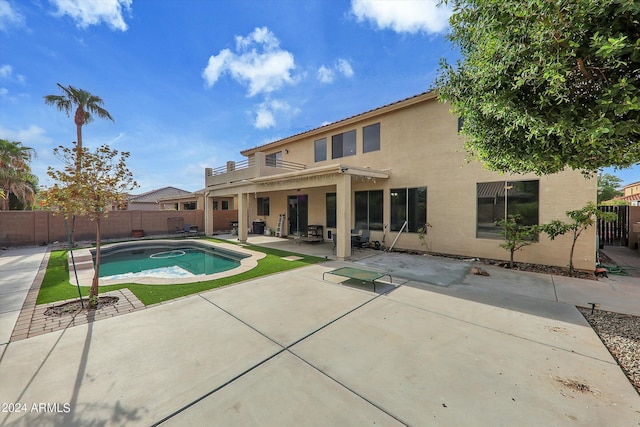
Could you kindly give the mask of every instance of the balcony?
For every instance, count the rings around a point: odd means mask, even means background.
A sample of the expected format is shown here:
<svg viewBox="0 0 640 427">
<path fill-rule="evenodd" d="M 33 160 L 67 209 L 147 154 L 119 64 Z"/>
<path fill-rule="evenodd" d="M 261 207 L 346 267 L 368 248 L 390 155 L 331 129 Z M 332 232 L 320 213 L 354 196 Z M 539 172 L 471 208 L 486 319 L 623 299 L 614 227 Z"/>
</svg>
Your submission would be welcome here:
<svg viewBox="0 0 640 427">
<path fill-rule="evenodd" d="M 306 165 L 299 163 L 287 161 L 280 159 L 267 159 L 264 153 L 258 152 L 253 156 L 240 162 L 228 161 L 226 166 L 205 169 L 205 183 L 207 187 L 229 184 L 236 182 L 248 180 L 255 178 L 279 174 L 293 171 L 306 169 Z"/>
</svg>

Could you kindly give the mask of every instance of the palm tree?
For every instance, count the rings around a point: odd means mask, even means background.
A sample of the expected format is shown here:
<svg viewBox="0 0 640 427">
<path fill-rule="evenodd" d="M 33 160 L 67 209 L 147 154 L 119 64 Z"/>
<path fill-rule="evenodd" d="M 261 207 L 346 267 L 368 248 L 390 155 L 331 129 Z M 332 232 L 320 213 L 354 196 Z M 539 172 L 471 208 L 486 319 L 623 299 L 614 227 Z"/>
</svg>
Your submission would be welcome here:
<svg viewBox="0 0 640 427">
<path fill-rule="evenodd" d="M 114 122 L 114 120 L 108 111 L 102 107 L 104 101 L 100 97 L 93 95 L 85 90 L 76 88 L 70 85 L 65 87 L 58 83 L 56 84 L 62 91 L 62 95 L 48 95 L 43 98 L 47 105 L 54 105 L 58 110 L 63 111 L 69 116 L 75 106 L 74 120 L 76 127 L 77 135 L 76 148 L 76 176 L 79 176 L 81 171 L 81 153 L 83 152 L 82 131 L 82 126 L 93 121 L 93 115 Z M 71 246 L 74 244 L 75 214 L 72 219 Z"/>
<path fill-rule="evenodd" d="M 36 184 L 37 180 L 31 172 L 29 163 L 35 154 L 32 148 L 23 146 L 21 142 L 15 142 L 4 139 L 0 139 L 0 193 L 4 196 L 0 198 L 0 210 L 9 210 L 10 195 L 13 194 L 25 207 L 29 207 L 35 202 Z"/>
<path fill-rule="evenodd" d="M 77 137 L 77 147 L 78 153 L 82 153 L 82 126 L 93 121 L 93 115 L 103 119 L 114 120 L 108 111 L 102 107 L 104 102 L 100 97 L 93 95 L 87 91 L 76 88 L 70 85 L 65 87 L 58 83 L 56 84 L 62 91 L 62 95 L 48 95 L 43 98 L 47 105 L 54 105 L 58 110 L 63 111 L 69 116 L 75 106 L 74 121 L 76 125 Z M 79 160 L 76 165 L 79 166 Z"/>
</svg>

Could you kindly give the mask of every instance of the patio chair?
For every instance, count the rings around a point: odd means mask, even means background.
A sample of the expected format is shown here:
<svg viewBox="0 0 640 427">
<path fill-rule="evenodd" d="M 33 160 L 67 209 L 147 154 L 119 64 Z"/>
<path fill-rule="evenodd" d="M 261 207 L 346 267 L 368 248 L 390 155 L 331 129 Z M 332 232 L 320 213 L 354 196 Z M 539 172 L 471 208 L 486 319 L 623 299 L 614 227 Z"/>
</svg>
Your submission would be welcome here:
<svg viewBox="0 0 640 427">
<path fill-rule="evenodd" d="M 362 248 L 368 248 L 370 240 L 370 231 L 368 230 L 363 230 L 360 232 L 359 247 Z"/>
<path fill-rule="evenodd" d="M 178 231 L 180 233 L 189 234 L 189 233 L 193 234 L 197 234 L 198 232 L 198 226 L 194 225 L 186 224 L 184 224 L 182 230 Z"/>
</svg>

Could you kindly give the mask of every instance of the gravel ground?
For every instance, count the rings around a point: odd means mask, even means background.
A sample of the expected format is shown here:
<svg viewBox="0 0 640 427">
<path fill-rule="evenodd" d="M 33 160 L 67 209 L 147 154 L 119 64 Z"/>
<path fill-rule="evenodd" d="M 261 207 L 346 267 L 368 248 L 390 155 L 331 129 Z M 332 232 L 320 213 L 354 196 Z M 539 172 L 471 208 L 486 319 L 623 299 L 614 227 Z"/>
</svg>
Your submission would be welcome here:
<svg viewBox="0 0 640 427">
<path fill-rule="evenodd" d="M 640 317 L 636 316 L 596 310 L 591 315 L 591 309 L 579 308 L 582 313 L 600 337 L 603 342 L 610 352 L 614 357 L 638 392 L 640 394 Z"/>
</svg>

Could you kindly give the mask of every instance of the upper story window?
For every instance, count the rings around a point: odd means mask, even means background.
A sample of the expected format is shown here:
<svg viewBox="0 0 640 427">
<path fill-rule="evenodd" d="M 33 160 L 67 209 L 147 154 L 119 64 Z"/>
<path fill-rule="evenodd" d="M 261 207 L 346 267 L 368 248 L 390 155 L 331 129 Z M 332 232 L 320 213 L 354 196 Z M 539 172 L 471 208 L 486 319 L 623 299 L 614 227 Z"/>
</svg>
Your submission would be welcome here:
<svg viewBox="0 0 640 427">
<path fill-rule="evenodd" d="M 346 132 L 332 136 L 332 159 L 355 155 L 356 153 L 356 130 Z"/>
<path fill-rule="evenodd" d="M 375 124 L 363 127 L 363 152 L 365 153 L 380 150 L 380 122 Z"/>
<path fill-rule="evenodd" d="M 318 162 L 327 160 L 327 140 L 326 138 L 322 138 L 317 140 L 314 142 L 314 158 L 315 162 Z"/>
<path fill-rule="evenodd" d="M 281 166 L 282 162 L 282 151 L 279 151 L 275 153 L 267 154 L 265 157 L 267 166 L 277 167 Z"/>
</svg>

